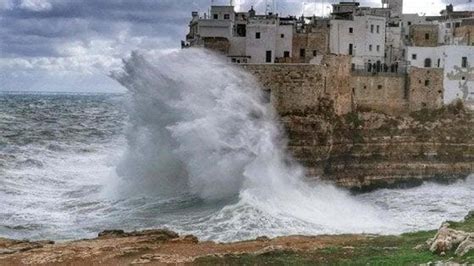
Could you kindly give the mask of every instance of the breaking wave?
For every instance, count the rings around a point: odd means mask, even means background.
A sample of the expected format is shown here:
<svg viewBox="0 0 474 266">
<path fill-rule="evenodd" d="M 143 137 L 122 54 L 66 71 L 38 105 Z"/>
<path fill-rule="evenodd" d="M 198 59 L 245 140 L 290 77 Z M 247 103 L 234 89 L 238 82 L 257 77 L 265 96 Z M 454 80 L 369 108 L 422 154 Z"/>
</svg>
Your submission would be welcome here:
<svg viewBox="0 0 474 266">
<path fill-rule="evenodd" d="M 263 100 L 262 90 L 254 78 L 239 68 L 226 64 L 220 57 L 202 50 L 191 49 L 151 59 L 135 52 L 124 64 L 124 71 L 113 76 L 129 90 L 132 96 L 131 115 L 131 125 L 128 136 L 129 150 L 118 171 L 124 182 L 121 186 L 134 193 L 156 193 L 165 197 L 188 194 L 207 201 L 231 199 L 237 197 L 237 203 L 228 205 L 212 218 L 213 224 L 221 228 L 233 228 L 231 234 L 267 229 L 278 231 L 299 231 L 310 227 L 312 232 L 378 232 L 394 230 L 397 226 L 389 221 L 388 215 L 367 204 L 363 204 L 346 193 L 331 186 L 322 184 L 311 186 L 303 182 L 304 170 L 284 153 L 285 141 L 271 106 Z"/>
</svg>

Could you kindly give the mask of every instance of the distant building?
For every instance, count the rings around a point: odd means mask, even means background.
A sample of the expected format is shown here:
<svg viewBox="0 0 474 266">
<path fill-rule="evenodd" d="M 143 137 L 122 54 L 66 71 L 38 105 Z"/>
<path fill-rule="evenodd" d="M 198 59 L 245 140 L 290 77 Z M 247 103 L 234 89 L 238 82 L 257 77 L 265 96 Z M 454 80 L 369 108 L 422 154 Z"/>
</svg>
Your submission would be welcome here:
<svg viewBox="0 0 474 266">
<path fill-rule="evenodd" d="M 453 6 L 449 5 L 437 16 L 421 16 L 417 14 L 403 14 L 403 0 L 381 0 L 381 7 L 375 8 L 361 6 L 358 2 L 341 2 L 334 5 L 330 17 L 282 17 L 267 10 L 266 14 L 260 15 L 252 8 L 246 12 L 235 12 L 234 6 L 211 6 L 209 14 L 201 15 L 197 12 L 193 12 L 186 41 L 181 42 L 183 47 L 203 47 L 217 51 L 228 57 L 229 62 L 245 64 L 280 64 L 291 63 L 320 64 L 324 56 L 330 54 L 350 56 L 353 75 L 360 75 L 353 80 L 361 84 L 354 84 L 354 90 L 367 88 L 366 92 L 357 94 L 373 100 L 371 89 L 378 93 L 391 93 L 385 84 L 365 84 L 365 75 L 376 82 L 378 77 L 402 90 L 403 100 L 420 98 L 421 106 L 434 107 L 441 101 L 446 104 L 460 98 L 474 107 L 474 11 L 455 11 Z M 433 100 L 425 103 L 421 99 L 423 95 L 429 95 Z M 431 92 L 428 88 L 436 88 L 436 92 Z M 409 103 L 412 107 L 420 103 Z"/>
</svg>

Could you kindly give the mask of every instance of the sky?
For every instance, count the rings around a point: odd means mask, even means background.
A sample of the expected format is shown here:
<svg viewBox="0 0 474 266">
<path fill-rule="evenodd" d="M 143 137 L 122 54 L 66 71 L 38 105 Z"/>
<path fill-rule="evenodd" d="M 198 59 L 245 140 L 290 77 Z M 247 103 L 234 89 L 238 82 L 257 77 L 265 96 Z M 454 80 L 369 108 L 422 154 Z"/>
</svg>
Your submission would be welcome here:
<svg viewBox="0 0 474 266">
<path fill-rule="evenodd" d="M 181 40 L 185 38 L 192 11 L 207 12 L 212 0 L 0 0 L 0 91 L 42 91 L 77 92 L 123 92 L 124 88 L 107 76 L 110 72 L 120 69 L 122 62 L 133 50 L 145 51 L 158 54 L 171 52 L 179 49 Z M 321 0 L 312 1 L 288 0 L 276 0 L 277 12 L 282 15 L 314 15 L 328 14 L 331 10 L 327 7 L 336 0 L 326 1 L 326 5 L 321 5 Z M 437 15 L 447 4 L 452 3 L 459 8 L 466 7 L 469 0 L 405 0 L 404 13 L 425 13 L 429 15 Z M 265 0 L 234 0 L 235 5 L 240 11 L 247 10 L 253 5 L 259 14 L 265 11 Z M 361 5 L 377 7 L 381 5 L 379 0 L 361 0 Z M 214 4 L 228 4 L 228 0 L 214 0 Z"/>
</svg>

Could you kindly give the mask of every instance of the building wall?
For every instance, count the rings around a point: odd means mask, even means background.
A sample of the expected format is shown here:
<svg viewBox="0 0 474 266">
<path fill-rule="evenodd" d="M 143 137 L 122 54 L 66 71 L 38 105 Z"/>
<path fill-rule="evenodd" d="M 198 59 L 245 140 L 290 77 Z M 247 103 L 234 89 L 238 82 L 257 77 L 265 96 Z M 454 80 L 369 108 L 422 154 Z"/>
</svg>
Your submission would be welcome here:
<svg viewBox="0 0 474 266">
<path fill-rule="evenodd" d="M 231 21 L 203 19 L 198 21 L 198 34 L 202 37 L 220 37 L 229 38 L 232 36 L 231 25 L 232 25 Z"/>
<path fill-rule="evenodd" d="M 386 30 L 386 44 L 385 53 L 387 54 L 386 58 L 386 62 L 387 64 L 391 64 L 396 62 L 400 62 L 404 60 L 403 51 L 404 47 L 402 41 L 402 28 L 400 27 L 387 27 Z"/>
<path fill-rule="evenodd" d="M 415 47 L 409 46 L 411 47 L 407 47 L 407 61 L 409 62 L 409 66 L 421 68 L 425 67 L 425 59 L 431 59 L 432 65 L 431 67 L 442 68 L 444 67 L 444 59 L 445 59 L 443 46 L 437 47 Z M 437 65 L 439 60 L 439 66 Z"/>
<path fill-rule="evenodd" d="M 404 75 L 395 76 L 391 75 L 371 75 L 370 73 L 366 75 L 354 74 L 351 78 L 351 83 L 355 102 L 358 109 L 369 109 L 379 111 L 390 114 L 400 114 L 408 112 L 408 103 L 405 92 L 406 80 L 406 76 Z"/>
<path fill-rule="evenodd" d="M 455 29 L 454 36 L 454 43 L 458 45 L 461 45 L 474 46 L 474 25 L 465 25 Z"/>
<path fill-rule="evenodd" d="M 391 16 L 394 17 L 400 17 L 403 13 L 403 0 L 387 0 L 387 1 L 389 5 L 390 10 L 391 8 Z"/>
<path fill-rule="evenodd" d="M 246 50 L 248 56 L 250 56 L 250 63 L 266 63 L 266 51 L 271 51 L 272 53 L 271 63 L 274 63 L 274 61 L 276 50 L 276 38 L 278 30 L 277 29 L 277 20 L 261 20 L 259 21 L 250 21 L 247 27 Z M 258 31 L 260 34 L 260 39 L 256 39 L 256 35 Z"/>
<path fill-rule="evenodd" d="M 462 100 L 469 105 L 474 106 L 474 46 L 446 45 L 447 46 L 431 47 L 408 47 L 407 59 L 411 67 L 424 68 L 424 60 L 427 58 L 433 58 L 433 66 L 437 67 L 437 60 L 440 59 L 440 68 L 444 68 L 443 81 L 444 89 L 443 100 L 444 104 L 448 104 L 458 99 Z M 462 58 L 467 57 L 467 67 L 462 67 Z M 412 54 L 417 54 L 417 60 L 412 59 Z"/>
<path fill-rule="evenodd" d="M 330 52 L 336 54 L 349 55 L 349 48 L 350 44 L 353 44 L 353 63 L 357 65 L 363 65 L 370 60 L 372 64 L 378 61 L 384 62 L 385 48 L 385 18 L 373 16 L 354 16 L 354 20 L 331 20 L 330 39 Z M 353 33 L 350 33 L 350 28 L 353 28 Z M 374 30 L 372 31 L 372 25 Z"/>
<path fill-rule="evenodd" d="M 436 109 L 442 107 L 443 103 L 443 76 L 444 72 L 443 69 L 433 68 L 419 68 L 413 67 L 410 69 L 409 80 L 409 100 L 410 110 L 414 111 L 426 108 L 431 109 Z"/>
<path fill-rule="evenodd" d="M 307 63 L 311 61 L 314 57 L 314 53 L 316 53 L 316 56 L 328 54 L 329 50 L 329 28 L 325 25 L 319 27 L 315 27 L 311 28 L 308 32 L 302 33 L 295 33 L 293 36 L 293 42 L 292 46 L 293 50 L 292 55 L 292 62 L 297 63 Z M 301 49 L 305 49 L 305 56 L 301 58 L 300 53 Z"/>
<path fill-rule="evenodd" d="M 412 25 L 410 28 L 410 42 L 412 46 L 423 47 L 434 47 L 438 46 L 438 34 L 439 29 L 438 25 Z"/>
<path fill-rule="evenodd" d="M 280 114 L 300 113 L 318 109 L 323 99 L 330 99 L 337 114 L 344 114 L 351 111 L 351 93 L 349 88 L 349 80 L 350 72 L 349 65 L 350 57 L 334 56 L 331 58 L 325 58 L 322 65 L 306 64 L 247 64 L 242 66 L 255 76 L 260 82 L 263 87 L 271 91 L 271 100 L 273 105 Z M 333 79 L 336 75 L 339 79 Z"/>
<path fill-rule="evenodd" d="M 293 25 L 278 25 L 276 34 L 275 38 L 276 42 L 276 51 L 274 55 L 272 56 L 275 58 L 283 58 L 285 52 L 289 52 L 291 58 L 292 54 L 293 32 Z"/>
<path fill-rule="evenodd" d="M 444 103 L 450 103 L 459 98 L 472 107 L 474 107 L 474 46 L 445 46 L 445 62 L 444 85 L 445 92 Z M 466 68 L 462 68 L 462 57 L 467 57 L 467 62 L 468 64 Z"/>
</svg>

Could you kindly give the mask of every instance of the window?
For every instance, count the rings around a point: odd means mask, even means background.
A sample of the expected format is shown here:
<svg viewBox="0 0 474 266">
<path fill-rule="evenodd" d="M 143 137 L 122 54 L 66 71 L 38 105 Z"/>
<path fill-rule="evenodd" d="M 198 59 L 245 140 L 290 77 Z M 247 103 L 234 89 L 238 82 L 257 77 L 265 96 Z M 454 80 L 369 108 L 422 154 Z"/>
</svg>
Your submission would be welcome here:
<svg viewBox="0 0 474 266">
<path fill-rule="evenodd" d="M 451 28 L 451 23 L 446 23 L 446 28 Z"/>
<path fill-rule="evenodd" d="M 349 29 L 349 33 L 353 33 L 353 28 L 351 26 Z"/>
<path fill-rule="evenodd" d="M 286 36 L 283 34 L 281 34 L 281 38 L 284 38 Z"/>
<path fill-rule="evenodd" d="M 462 68 L 467 68 L 468 66 L 468 64 L 467 57 L 462 57 Z"/>
<path fill-rule="evenodd" d="M 305 49 L 300 49 L 300 57 L 303 58 L 306 56 L 305 53 Z"/>
<path fill-rule="evenodd" d="M 237 27 L 237 35 L 240 37 L 246 37 L 246 25 L 244 24 L 238 24 Z"/>
<path fill-rule="evenodd" d="M 425 80 L 425 86 L 429 86 L 430 82 L 430 80 Z"/>
<path fill-rule="evenodd" d="M 377 45 L 377 52 L 381 51 L 380 50 L 380 45 Z"/>
<path fill-rule="evenodd" d="M 224 18 L 225 20 L 229 20 L 230 18 L 230 14 L 224 14 Z"/>
<path fill-rule="evenodd" d="M 455 28 L 459 28 L 461 26 L 460 22 L 456 22 L 455 24 Z"/>
<path fill-rule="evenodd" d="M 219 17 L 218 14 L 214 14 L 213 17 L 216 21 Z"/>
<path fill-rule="evenodd" d="M 437 67 L 440 68 L 440 65 L 441 61 L 439 58 L 437 62 Z"/>
<path fill-rule="evenodd" d="M 380 25 L 377 25 L 377 33 L 380 33 Z"/>
<path fill-rule="evenodd" d="M 412 54 L 412 60 L 416 60 L 417 58 L 417 54 Z"/>
<path fill-rule="evenodd" d="M 271 63 L 272 61 L 272 51 L 266 51 L 266 63 Z"/>
<path fill-rule="evenodd" d="M 384 87 L 382 85 L 378 85 L 378 89 L 380 90 Z"/>
<path fill-rule="evenodd" d="M 408 26 L 411 26 L 412 24 L 412 22 L 408 22 Z"/>
<path fill-rule="evenodd" d="M 288 51 L 284 51 L 284 58 L 289 58 L 290 56 L 290 52 Z"/>
<path fill-rule="evenodd" d="M 353 44 L 349 44 L 349 55 L 353 55 Z"/>
<path fill-rule="evenodd" d="M 260 39 L 261 37 L 261 33 L 260 32 L 256 32 L 256 33 L 255 37 L 256 35 L 256 39 Z"/>
<path fill-rule="evenodd" d="M 372 51 L 373 46 L 371 45 L 369 45 L 369 51 Z"/>
<path fill-rule="evenodd" d="M 430 39 L 430 35 L 431 34 L 427 33 L 425 35 L 425 40 L 429 40 Z"/>
<path fill-rule="evenodd" d="M 426 58 L 424 62 L 424 67 L 427 68 L 431 68 L 432 66 L 432 60 L 430 58 Z"/>
<path fill-rule="evenodd" d="M 317 55 L 317 50 L 313 50 L 313 57 L 316 57 Z"/>
<path fill-rule="evenodd" d="M 374 33 L 374 25 L 371 25 L 371 33 Z"/>
</svg>

